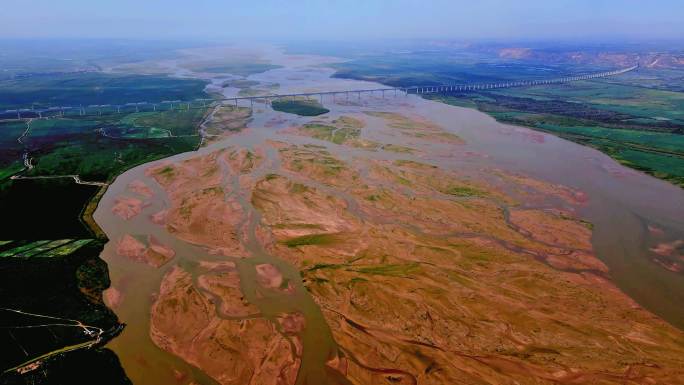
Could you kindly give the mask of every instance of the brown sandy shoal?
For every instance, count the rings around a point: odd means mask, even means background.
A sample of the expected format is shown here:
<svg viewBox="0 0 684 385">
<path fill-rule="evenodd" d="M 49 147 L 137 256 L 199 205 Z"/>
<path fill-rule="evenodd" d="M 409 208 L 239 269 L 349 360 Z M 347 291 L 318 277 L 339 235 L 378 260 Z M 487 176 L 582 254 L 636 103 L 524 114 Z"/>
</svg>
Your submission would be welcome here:
<svg viewBox="0 0 684 385">
<path fill-rule="evenodd" d="M 128 190 L 129 190 L 138 194 L 146 198 L 150 198 L 154 195 L 153 190 L 142 181 L 138 180 L 134 180 L 127 185 Z"/>
<path fill-rule="evenodd" d="M 262 216 L 256 237 L 271 254 L 296 265 L 301 271 L 305 286 L 319 305 L 343 354 L 328 363 L 356 384 L 396 383 L 539 384 L 675 384 L 684 383 L 684 334 L 638 306 L 609 280 L 610 273 L 592 252 L 591 227 L 572 216 L 572 210 L 522 209 L 515 205 L 527 196 L 543 202 L 560 199 L 571 208 L 585 203 L 584 193 L 520 175 L 494 171 L 490 181 L 469 178 L 428 165 L 355 159 L 352 163 L 343 162 L 325 149 L 270 142 L 278 152 L 282 169 L 239 187 Z M 214 319 L 214 307 L 177 268 L 165 279 L 153 312 L 153 335 L 157 343 L 218 378 L 228 372 L 232 378 L 244 378 L 229 354 L 247 356 L 248 368 L 255 368 L 266 352 L 237 342 L 272 334 L 275 326 L 264 320 L 236 324 Z M 244 208 L 215 190 L 221 186 L 220 162 L 233 150 L 225 150 L 150 171 L 171 197 L 167 226 L 180 237 L 211 248 L 226 248 L 238 256 L 245 256 L 241 224 L 246 216 Z M 230 297 L 229 276 L 217 275 L 203 280 L 204 287 Z M 280 288 L 283 279 L 271 267 L 262 270 L 259 285 Z M 292 370 L 298 348 L 293 352 L 273 348 L 280 366 Z M 232 177 L 247 176 L 255 169 L 240 161 L 228 171 Z M 264 338 L 270 346 L 291 346 L 280 337 Z M 280 320 L 282 330 L 296 330 L 290 316 Z M 190 309 L 185 320 L 178 310 L 184 306 Z M 196 342 L 185 340 L 186 335 L 200 335 Z M 216 347 L 226 337 L 229 348 Z M 240 303 L 225 302 L 232 308 L 240 309 Z M 177 331 L 170 329 L 173 323 L 184 325 Z M 511 212 L 508 223 L 502 205 Z M 222 358 L 223 365 L 209 356 Z"/>
<path fill-rule="evenodd" d="M 142 211 L 143 205 L 143 201 L 137 198 L 125 197 L 124 196 L 116 198 L 115 203 L 111 210 L 112 213 L 125 220 L 128 220 L 138 215 Z"/>
<path fill-rule="evenodd" d="M 412 375 L 394 373 L 397 383 L 443 384 L 448 383 L 607 383 L 680 383 L 684 378 L 684 350 L 682 333 L 641 308 L 600 274 L 608 273 L 606 267 L 591 253 L 591 229 L 583 222 L 556 211 L 511 209 L 511 224 L 507 224 L 498 205 L 491 201 L 514 201 L 483 185 L 462 180 L 441 171 L 418 167 L 415 173 L 382 164 L 364 180 L 346 179 L 345 191 L 353 195 L 360 212 L 350 214 L 348 202 L 310 186 L 292 188 L 306 178 L 335 187 L 334 177 L 315 171 L 317 160 L 297 162 L 297 157 L 324 159 L 330 155 L 281 145 L 283 165 L 298 177 L 298 183 L 281 176 L 256 182 L 252 203 L 263 215 L 262 220 L 275 237 L 267 246 L 272 253 L 302 268 L 306 286 L 323 309 L 338 344 L 347 354 L 348 377 L 359 384 L 381 383 L 391 375 L 374 369 L 400 369 Z M 524 188 L 539 194 L 561 194 L 563 199 L 578 205 L 583 203 L 575 192 L 522 177 Z M 467 186 L 482 192 L 476 196 L 445 198 L 444 185 Z M 354 174 L 354 167 L 344 163 L 345 173 Z M 517 178 L 508 178 L 508 183 L 517 184 Z M 302 168 L 287 166 L 300 163 Z"/>
<path fill-rule="evenodd" d="M 152 236 L 148 236 L 147 245 L 130 235 L 126 233 L 117 243 L 116 250 L 117 254 L 128 258 L 136 262 L 144 263 L 157 268 L 165 264 L 175 256 L 175 251 L 169 247 L 161 243 Z"/>
<path fill-rule="evenodd" d="M 221 384 L 230 385 L 254 384 L 277 385 L 294 384 L 300 363 L 299 357 L 293 349 L 288 339 L 278 332 L 271 322 L 262 318 L 253 318 L 241 320 L 224 319 L 218 316 L 209 298 L 194 287 L 191 275 L 179 267 L 174 267 L 163 279 L 158 297 L 153 305 L 150 329 L 150 334 L 154 342 L 161 348 L 175 354 L 201 369 Z M 240 295 L 239 291 L 226 291 L 227 286 L 232 288 L 231 277 L 225 283 L 221 276 L 214 275 L 203 280 L 204 288 L 220 295 L 224 303 L 235 303 L 230 297 Z M 214 292 L 217 286 L 222 286 L 219 290 Z"/>
</svg>

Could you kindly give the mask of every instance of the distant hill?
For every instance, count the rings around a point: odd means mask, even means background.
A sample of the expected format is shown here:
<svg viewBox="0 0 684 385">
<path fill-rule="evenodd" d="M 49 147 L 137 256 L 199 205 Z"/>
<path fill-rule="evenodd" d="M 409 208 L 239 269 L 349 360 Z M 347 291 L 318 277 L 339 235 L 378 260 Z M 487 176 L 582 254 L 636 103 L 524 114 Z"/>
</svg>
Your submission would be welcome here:
<svg viewBox="0 0 684 385">
<path fill-rule="evenodd" d="M 506 59 L 540 62 L 548 64 L 567 64 L 571 63 L 576 64 L 623 67 L 633 65 L 637 63 L 644 67 L 653 68 L 684 69 L 684 53 L 653 52 L 643 53 L 634 52 L 586 51 L 577 50 L 563 51 L 559 51 L 518 47 L 505 47 L 503 48 L 497 48 L 495 52 L 499 58 Z"/>
</svg>

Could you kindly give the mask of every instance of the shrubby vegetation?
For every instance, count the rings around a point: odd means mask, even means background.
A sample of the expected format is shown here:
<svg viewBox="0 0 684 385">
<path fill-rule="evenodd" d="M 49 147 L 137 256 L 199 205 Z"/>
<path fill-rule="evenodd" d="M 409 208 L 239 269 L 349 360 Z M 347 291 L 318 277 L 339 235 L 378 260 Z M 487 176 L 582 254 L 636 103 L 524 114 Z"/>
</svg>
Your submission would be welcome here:
<svg viewBox="0 0 684 385">
<path fill-rule="evenodd" d="M 323 107 L 321 104 L 314 100 L 300 99 L 293 100 L 276 100 L 272 102 L 272 108 L 277 111 L 295 114 L 302 116 L 317 116 L 329 112 L 329 110 Z"/>
</svg>

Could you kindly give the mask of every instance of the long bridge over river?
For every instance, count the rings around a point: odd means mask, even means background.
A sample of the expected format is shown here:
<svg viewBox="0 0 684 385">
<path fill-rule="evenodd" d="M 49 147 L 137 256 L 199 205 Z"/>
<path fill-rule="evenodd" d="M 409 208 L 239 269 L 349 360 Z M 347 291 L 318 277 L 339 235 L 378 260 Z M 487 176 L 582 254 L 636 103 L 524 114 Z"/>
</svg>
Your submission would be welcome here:
<svg viewBox="0 0 684 385">
<path fill-rule="evenodd" d="M 107 104 L 99 105 L 93 104 L 73 106 L 56 106 L 45 108 L 29 108 L 0 111 L 0 119 L 6 119 L 47 118 L 51 117 L 114 114 L 149 111 L 160 111 L 181 110 L 204 107 L 218 103 L 237 106 L 242 102 L 249 102 L 251 107 L 255 101 L 269 103 L 274 100 L 302 98 L 319 98 L 321 104 L 326 96 L 335 100 L 339 97 L 348 100 L 352 98 L 361 99 L 362 95 L 396 96 L 414 94 L 421 95 L 425 94 L 474 92 L 508 88 L 558 84 L 616 76 L 638 69 L 638 64 L 631 67 L 615 70 L 548 79 L 494 82 L 490 83 L 433 85 L 404 87 L 392 87 L 364 89 L 306 92 L 300 93 L 275 94 L 252 96 L 241 96 L 221 98 L 164 101 L 153 103 L 144 101 L 119 104 Z"/>
</svg>

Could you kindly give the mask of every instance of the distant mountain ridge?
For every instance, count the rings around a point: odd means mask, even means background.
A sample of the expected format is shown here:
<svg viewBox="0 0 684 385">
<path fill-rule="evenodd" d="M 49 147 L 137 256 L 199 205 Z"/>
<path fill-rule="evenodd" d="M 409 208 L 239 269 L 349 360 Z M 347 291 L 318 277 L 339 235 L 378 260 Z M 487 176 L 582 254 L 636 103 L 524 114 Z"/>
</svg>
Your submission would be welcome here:
<svg viewBox="0 0 684 385">
<path fill-rule="evenodd" d="M 577 50 L 567 51 L 554 51 L 521 47 L 506 47 L 504 48 L 497 48 L 494 53 L 503 59 L 508 59 L 528 61 L 534 61 L 546 63 L 563 63 L 586 64 L 604 65 L 621 67 L 633 65 L 637 63 L 641 66 L 649 68 L 656 68 L 679 69 L 684 68 L 684 53 L 655 52 L 643 53 L 637 53 L 590 51 L 581 51 Z"/>
</svg>

